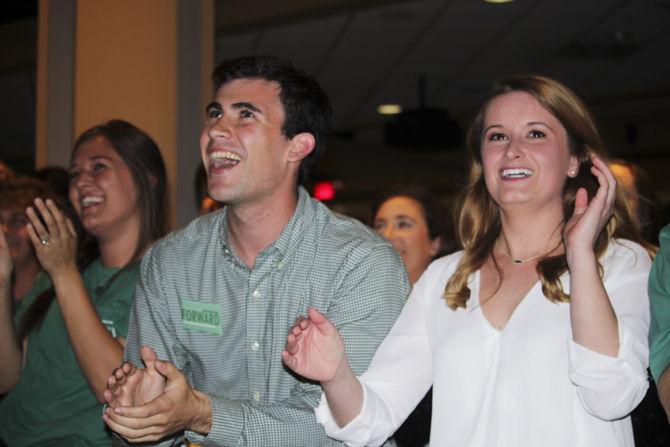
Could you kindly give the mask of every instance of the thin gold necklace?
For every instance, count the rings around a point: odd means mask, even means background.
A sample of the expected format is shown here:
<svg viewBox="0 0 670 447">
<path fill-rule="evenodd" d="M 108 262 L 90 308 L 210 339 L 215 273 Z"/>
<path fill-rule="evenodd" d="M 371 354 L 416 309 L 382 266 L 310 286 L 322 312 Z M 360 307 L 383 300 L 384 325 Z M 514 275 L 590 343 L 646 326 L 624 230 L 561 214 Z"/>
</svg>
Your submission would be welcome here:
<svg viewBox="0 0 670 447">
<path fill-rule="evenodd" d="M 522 265 L 551 253 L 557 249 L 561 245 L 561 241 L 559 238 L 559 242 L 550 250 L 545 251 L 534 255 L 525 259 L 515 258 L 510 255 L 501 245 L 500 240 L 496 241 L 496 246 L 502 250 L 498 252 L 508 258 L 515 265 Z"/>
</svg>

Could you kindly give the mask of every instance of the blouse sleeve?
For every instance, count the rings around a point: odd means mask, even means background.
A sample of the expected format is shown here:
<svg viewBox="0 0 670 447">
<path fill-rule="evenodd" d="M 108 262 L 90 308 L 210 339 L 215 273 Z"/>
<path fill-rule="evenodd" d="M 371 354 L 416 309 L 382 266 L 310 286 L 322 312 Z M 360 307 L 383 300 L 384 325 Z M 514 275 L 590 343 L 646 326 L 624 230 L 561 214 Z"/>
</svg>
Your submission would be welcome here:
<svg viewBox="0 0 670 447">
<path fill-rule="evenodd" d="M 616 357 L 607 356 L 588 349 L 571 340 L 569 342 L 569 353 L 570 361 L 569 370 L 570 378 L 577 388 L 577 392 L 586 410 L 593 415 L 604 420 L 612 420 L 624 417 L 630 413 L 643 398 L 648 387 L 647 373 L 648 357 L 649 301 L 647 291 L 647 282 L 652 260 L 642 246 L 629 241 L 612 242 L 602 261 L 604 272 L 604 285 L 617 318 L 619 335 L 619 351 Z"/>
<path fill-rule="evenodd" d="M 380 446 L 398 428 L 425 395 L 432 384 L 433 376 L 433 358 L 428 334 L 426 314 L 429 300 L 441 300 L 441 292 L 436 292 L 435 285 L 439 283 L 438 279 L 442 277 L 441 269 L 432 264 L 416 284 L 397 321 L 375 354 L 368 370 L 359 379 L 364 391 L 364 400 L 361 413 L 344 427 L 339 428 L 330 412 L 326 397 L 322 395 L 320 404 L 315 410 L 317 419 L 324 427 L 328 436 L 343 441 L 350 446 Z"/>
</svg>

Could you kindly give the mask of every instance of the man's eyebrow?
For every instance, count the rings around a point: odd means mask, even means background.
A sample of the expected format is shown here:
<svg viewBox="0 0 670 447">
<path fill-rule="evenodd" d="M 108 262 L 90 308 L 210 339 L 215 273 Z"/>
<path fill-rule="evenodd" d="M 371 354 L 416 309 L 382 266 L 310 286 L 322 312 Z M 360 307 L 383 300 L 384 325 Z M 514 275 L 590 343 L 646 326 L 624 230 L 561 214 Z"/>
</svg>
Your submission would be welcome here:
<svg viewBox="0 0 670 447">
<path fill-rule="evenodd" d="M 208 104 L 207 105 L 205 108 L 206 111 L 212 109 L 214 109 L 221 110 L 222 108 L 220 104 L 217 102 L 213 101 Z"/>
<path fill-rule="evenodd" d="M 247 102 L 240 102 L 236 103 L 232 103 L 231 108 L 236 109 L 248 109 L 254 112 L 263 114 L 262 113 L 262 111 L 252 104 Z"/>
</svg>

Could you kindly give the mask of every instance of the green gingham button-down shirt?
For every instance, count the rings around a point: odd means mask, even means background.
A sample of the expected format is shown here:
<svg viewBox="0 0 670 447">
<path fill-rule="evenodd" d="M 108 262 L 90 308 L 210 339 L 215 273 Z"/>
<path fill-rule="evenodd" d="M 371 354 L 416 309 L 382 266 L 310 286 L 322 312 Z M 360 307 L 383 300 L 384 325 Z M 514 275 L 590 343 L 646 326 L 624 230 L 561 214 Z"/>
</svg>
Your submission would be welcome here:
<svg viewBox="0 0 670 447">
<path fill-rule="evenodd" d="M 245 266 L 227 243 L 226 210 L 206 215 L 155 244 L 145 256 L 131 316 L 126 352 L 127 359 L 140 366 L 139 346 L 152 346 L 159 358 L 169 360 L 185 373 L 192 387 L 208 394 L 212 405 L 212 427 L 206 438 L 191 432 L 185 433 L 193 441 L 207 445 L 244 446 L 324 446 L 341 444 L 327 437 L 315 418 L 313 408 L 318 404 L 321 392 L 318 385 L 295 376 L 283 365 L 281 355 L 288 330 L 298 315 L 305 315 L 309 306 L 317 307 L 337 326 L 344 340 L 350 364 L 357 375 L 364 372 L 378 346 L 398 316 L 409 292 L 406 272 L 395 250 L 368 228 L 355 220 L 334 214 L 300 187 L 296 211 L 278 239 L 257 256 L 252 270 Z"/>
</svg>

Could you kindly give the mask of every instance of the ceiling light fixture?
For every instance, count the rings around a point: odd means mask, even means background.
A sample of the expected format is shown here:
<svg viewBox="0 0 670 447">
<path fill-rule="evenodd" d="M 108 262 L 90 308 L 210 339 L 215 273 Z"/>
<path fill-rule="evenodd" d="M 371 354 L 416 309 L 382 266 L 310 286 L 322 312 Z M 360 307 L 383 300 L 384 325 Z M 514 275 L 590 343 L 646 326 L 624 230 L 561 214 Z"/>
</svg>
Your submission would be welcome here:
<svg viewBox="0 0 670 447">
<path fill-rule="evenodd" d="M 379 114 L 386 115 L 394 115 L 402 113 L 402 109 L 401 105 L 397 104 L 383 104 L 378 106 L 377 110 Z"/>
<path fill-rule="evenodd" d="M 483 0 L 487 3 L 496 4 L 501 4 L 510 3 L 514 1 L 515 0 Z"/>
</svg>

